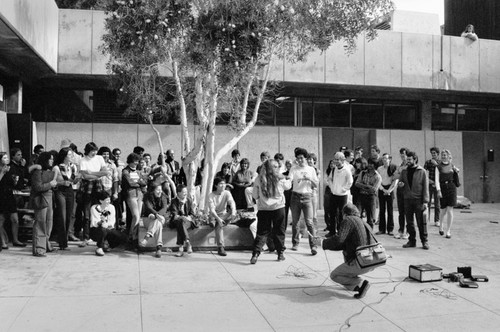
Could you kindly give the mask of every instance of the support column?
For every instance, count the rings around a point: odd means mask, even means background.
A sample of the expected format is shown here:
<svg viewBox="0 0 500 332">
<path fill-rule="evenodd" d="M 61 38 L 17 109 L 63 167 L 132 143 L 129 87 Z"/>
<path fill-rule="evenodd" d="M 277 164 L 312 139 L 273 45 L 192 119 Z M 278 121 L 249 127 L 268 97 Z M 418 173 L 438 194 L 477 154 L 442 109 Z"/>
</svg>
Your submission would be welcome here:
<svg viewBox="0 0 500 332">
<path fill-rule="evenodd" d="M 421 103 L 421 126 L 422 126 L 421 130 L 431 130 L 432 126 L 432 102 L 429 100 L 423 100 Z"/>
</svg>

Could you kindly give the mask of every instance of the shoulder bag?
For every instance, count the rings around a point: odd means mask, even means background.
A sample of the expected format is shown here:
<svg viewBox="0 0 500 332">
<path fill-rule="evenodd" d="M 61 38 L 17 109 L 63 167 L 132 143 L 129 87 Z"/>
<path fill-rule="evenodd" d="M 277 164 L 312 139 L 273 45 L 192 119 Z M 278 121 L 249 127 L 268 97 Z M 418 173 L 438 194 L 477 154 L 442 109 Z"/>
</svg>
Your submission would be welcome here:
<svg viewBox="0 0 500 332">
<path fill-rule="evenodd" d="M 385 249 L 380 242 L 378 243 L 373 234 L 366 223 L 364 223 L 365 228 L 367 233 L 369 244 L 372 237 L 375 242 L 370 244 L 362 246 L 357 247 L 355 254 L 357 263 L 360 268 L 365 268 L 374 267 L 385 264 L 387 259 L 387 255 Z"/>
</svg>

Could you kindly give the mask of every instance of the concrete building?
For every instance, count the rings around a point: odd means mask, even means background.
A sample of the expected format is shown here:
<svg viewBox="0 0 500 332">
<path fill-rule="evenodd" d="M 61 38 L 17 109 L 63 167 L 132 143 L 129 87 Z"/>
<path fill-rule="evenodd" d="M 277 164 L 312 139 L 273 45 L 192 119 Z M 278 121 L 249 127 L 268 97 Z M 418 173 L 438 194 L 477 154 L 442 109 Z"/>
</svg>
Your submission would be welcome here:
<svg viewBox="0 0 500 332">
<path fill-rule="evenodd" d="M 493 154 L 500 152 L 500 41 L 481 39 L 475 42 L 460 37 L 441 35 L 438 21 L 431 17 L 425 17 L 426 27 L 420 27 L 417 33 L 409 32 L 413 16 L 408 12 L 393 14 L 391 29 L 379 31 L 377 40 L 370 42 L 360 35 L 355 53 L 346 56 L 342 44 L 335 44 L 325 52 L 312 53 L 304 63 L 291 64 L 284 62 L 273 64 L 272 79 L 282 82 L 283 88 L 275 106 L 261 111 L 260 124 L 241 140 L 237 147 L 252 162 L 251 169 L 257 168 L 260 151 L 280 152 L 291 159 L 295 146 L 302 146 L 318 154 L 322 171 L 340 146 L 363 146 L 367 155 L 371 144 L 377 144 L 383 152 L 390 152 L 397 162 L 399 148 L 406 147 L 416 151 L 422 164 L 429 156 L 429 147 L 436 146 L 449 149 L 453 155 L 453 163 L 462 170 L 463 182 L 460 193 L 476 202 L 500 202 L 500 157 Z M 2 0 L 0 14 L 0 150 L 8 149 L 7 115 L 16 114 L 27 121 L 29 129 L 33 120 L 32 139 L 27 139 L 24 130 L 14 129 L 15 124 L 9 125 L 9 133 L 22 133 L 22 138 L 12 139 L 10 145 L 26 142 L 25 153 L 37 142 L 49 148 L 59 149 L 61 139 L 69 138 L 80 147 L 90 141 L 113 148 L 120 147 L 126 155 L 135 145 L 141 145 L 154 155 L 158 153 L 155 135 L 146 124 L 122 116 L 123 109 L 116 106 L 116 96 L 107 84 L 106 59 L 99 49 L 104 28 L 104 11 L 60 10 L 52 0 Z M 181 154 L 181 130 L 173 118 L 169 123 L 159 125 L 165 145 Z M 230 133 L 222 124 L 217 130 L 217 143 L 226 142 Z"/>
</svg>

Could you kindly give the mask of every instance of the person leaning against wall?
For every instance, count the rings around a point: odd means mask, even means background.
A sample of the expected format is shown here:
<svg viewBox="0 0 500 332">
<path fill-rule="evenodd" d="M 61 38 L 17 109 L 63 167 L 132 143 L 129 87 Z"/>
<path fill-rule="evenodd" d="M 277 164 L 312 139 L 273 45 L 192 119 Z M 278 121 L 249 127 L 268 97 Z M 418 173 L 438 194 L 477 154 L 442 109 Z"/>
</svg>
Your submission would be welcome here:
<svg viewBox="0 0 500 332">
<path fill-rule="evenodd" d="M 478 37 L 474 30 L 474 26 L 472 24 L 468 24 L 463 32 L 462 31 L 461 37 L 467 38 L 471 40 L 471 41 L 475 41 L 478 40 Z"/>
</svg>

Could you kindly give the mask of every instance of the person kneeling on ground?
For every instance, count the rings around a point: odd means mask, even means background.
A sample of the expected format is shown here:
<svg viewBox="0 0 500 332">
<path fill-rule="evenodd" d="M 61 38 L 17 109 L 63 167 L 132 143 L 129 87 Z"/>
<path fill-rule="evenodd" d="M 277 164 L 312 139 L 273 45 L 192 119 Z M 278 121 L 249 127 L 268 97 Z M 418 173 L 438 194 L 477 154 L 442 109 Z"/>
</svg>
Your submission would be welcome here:
<svg viewBox="0 0 500 332">
<path fill-rule="evenodd" d="M 169 209 L 171 216 L 169 227 L 177 229 L 177 245 L 179 246 L 179 250 L 176 256 L 178 257 L 182 257 L 184 252 L 184 244 L 186 247 L 187 254 L 192 254 L 192 248 L 189 237 L 188 230 L 199 227 L 194 219 L 194 213 L 192 200 L 188 196 L 187 187 L 184 185 L 180 185 L 176 187 L 177 195 L 178 196 L 173 199 Z"/>
<path fill-rule="evenodd" d="M 113 248 L 118 246 L 127 242 L 127 235 L 115 228 L 116 219 L 115 214 L 116 216 L 115 208 L 111 203 L 110 197 L 108 193 L 102 190 L 98 195 L 99 204 L 93 205 L 90 210 L 90 238 L 94 241 L 96 241 L 97 248 L 95 252 L 96 256 L 104 256 L 104 252 L 109 251 L 109 247 Z"/>
<path fill-rule="evenodd" d="M 163 193 L 162 186 L 163 185 L 159 184 L 152 187 L 152 188 L 144 197 L 144 211 L 143 215 L 144 217 L 143 222 L 147 228 L 147 232 L 143 240 L 139 243 L 141 247 L 146 247 L 149 238 L 154 238 L 156 249 L 155 257 L 159 258 L 161 257 L 162 241 L 162 229 L 166 221 L 166 214 L 169 203 L 167 195 Z"/>
<path fill-rule="evenodd" d="M 331 272 L 330 277 L 333 281 L 342 285 L 347 289 L 351 291 L 359 292 L 353 296 L 356 298 L 363 298 L 366 294 L 370 286 L 369 282 L 358 276 L 372 271 L 376 267 L 360 268 L 356 261 L 356 249 L 360 246 L 369 245 L 371 235 L 367 231 L 371 232 L 371 227 L 366 227 L 367 225 L 360 217 L 359 211 L 352 203 L 347 203 L 344 207 L 342 212 L 344 217 L 339 226 L 338 230 L 338 234 L 324 240 L 319 237 L 313 239 L 316 245 L 322 245 L 323 250 L 343 250 L 344 259 L 344 263 L 340 265 Z"/>
<path fill-rule="evenodd" d="M 230 223 L 236 217 L 236 205 L 231 193 L 227 190 L 225 190 L 227 184 L 223 178 L 214 178 L 214 191 L 209 194 L 209 203 L 210 223 L 215 229 L 215 238 L 218 248 L 218 255 L 222 256 L 226 256 L 227 254 L 224 247 L 223 227 Z"/>
</svg>

